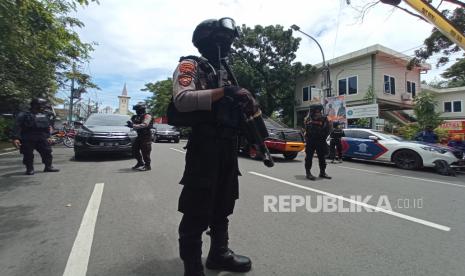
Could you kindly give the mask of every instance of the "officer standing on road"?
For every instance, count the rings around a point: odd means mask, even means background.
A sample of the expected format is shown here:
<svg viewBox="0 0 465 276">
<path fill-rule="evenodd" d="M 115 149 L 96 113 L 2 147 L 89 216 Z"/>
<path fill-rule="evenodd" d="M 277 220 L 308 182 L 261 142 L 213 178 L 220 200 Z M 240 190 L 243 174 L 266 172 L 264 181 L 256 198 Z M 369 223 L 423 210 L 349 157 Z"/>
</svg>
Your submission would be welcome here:
<svg viewBox="0 0 465 276">
<path fill-rule="evenodd" d="M 180 182 L 183 186 L 179 201 L 178 210 L 183 213 L 179 228 L 179 238 L 180 256 L 184 263 L 185 276 L 205 276 L 201 259 L 202 251 L 202 233 L 210 226 L 211 245 L 206 264 L 207 269 L 222 270 L 236 272 L 248 272 L 251 268 L 251 260 L 247 257 L 235 254 L 228 246 L 228 216 L 232 214 L 238 194 L 238 179 L 239 173 L 237 154 L 238 129 L 237 112 L 226 107 L 228 102 L 236 102 L 245 105 L 246 115 L 250 116 L 256 103 L 250 92 L 238 86 L 228 85 L 236 83 L 226 59 L 230 51 L 232 43 L 239 33 L 232 18 L 222 18 L 218 20 L 205 20 L 198 25 L 193 34 L 192 42 L 202 55 L 201 57 L 191 56 L 183 57 L 174 73 L 173 101 L 178 113 L 178 117 L 186 116 L 191 121 L 192 131 L 187 146 L 185 170 Z"/>
<path fill-rule="evenodd" d="M 334 163 L 337 153 L 337 160 L 342 163 L 342 137 L 346 137 L 344 131 L 341 126 L 340 122 L 335 121 L 333 124 L 333 128 L 330 135 L 330 153 L 331 163 Z"/>
<path fill-rule="evenodd" d="M 23 155 L 23 163 L 26 167 L 26 175 L 34 175 L 33 161 L 34 157 L 33 150 L 37 150 L 41 156 L 43 165 L 45 165 L 44 172 L 56 172 L 60 171 L 52 166 L 52 153 L 50 135 L 50 131 L 54 123 L 54 115 L 50 110 L 50 106 L 46 100 L 41 98 L 36 98 L 31 101 L 31 107 L 29 112 L 22 112 L 17 116 L 13 132 L 13 144 L 17 149 L 18 147 Z"/>
<path fill-rule="evenodd" d="M 147 171 L 151 170 L 151 160 L 150 158 L 152 142 L 152 131 L 153 123 L 152 116 L 146 112 L 146 107 L 145 103 L 141 102 L 133 106 L 133 110 L 136 110 L 136 115 L 132 116 L 131 121 L 127 121 L 128 127 L 133 128 L 137 133 L 137 137 L 132 147 L 133 154 L 137 161 L 137 164 L 131 169 L 143 171 Z"/>
<path fill-rule="evenodd" d="M 326 140 L 330 132 L 330 125 L 327 117 L 322 114 L 323 110 L 323 106 L 320 104 L 312 104 L 310 107 L 309 113 L 305 120 L 306 153 L 305 164 L 306 175 L 307 179 L 312 180 L 316 180 L 315 176 L 311 175 L 312 159 L 316 150 L 319 162 L 320 173 L 319 177 L 328 179 L 332 178 L 326 174 L 326 160 L 325 160 L 328 149 L 327 145 Z"/>
</svg>

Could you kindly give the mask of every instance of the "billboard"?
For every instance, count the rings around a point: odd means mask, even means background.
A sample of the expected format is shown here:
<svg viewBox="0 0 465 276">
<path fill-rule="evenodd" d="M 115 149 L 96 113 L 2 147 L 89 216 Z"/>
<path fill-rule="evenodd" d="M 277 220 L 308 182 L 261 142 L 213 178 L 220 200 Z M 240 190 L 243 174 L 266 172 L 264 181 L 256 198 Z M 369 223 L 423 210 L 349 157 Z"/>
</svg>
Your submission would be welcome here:
<svg viewBox="0 0 465 276">
<path fill-rule="evenodd" d="M 324 107 L 325 113 L 330 121 L 337 122 L 335 121 L 342 123 L 340 124 L 345 124 L 347 123 L 346 112 L 346 104 L 344 96 L 338 96 L 334 97 L 328 97 L 322 100 L 322 103 Z"/>
</svg>

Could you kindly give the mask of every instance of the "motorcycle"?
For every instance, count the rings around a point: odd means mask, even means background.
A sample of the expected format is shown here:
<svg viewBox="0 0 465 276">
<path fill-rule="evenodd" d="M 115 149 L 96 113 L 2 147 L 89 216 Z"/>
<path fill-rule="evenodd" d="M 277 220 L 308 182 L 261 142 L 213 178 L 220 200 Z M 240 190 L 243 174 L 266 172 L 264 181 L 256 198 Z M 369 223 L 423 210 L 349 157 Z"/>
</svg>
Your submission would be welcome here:
<svg viewBox="0 0 465 276">
<path fill-rule="evenodd" d="M 50 138 L 51 140 L 51 146 L 63 143 L 66 147 L 71 148 L 75 147 L 74 146 L 74 138 L 77 132 L 73 129 L 67 129 L 63 130 L 60 130 L 53 133 L 52 134 Z"/>
</svg>

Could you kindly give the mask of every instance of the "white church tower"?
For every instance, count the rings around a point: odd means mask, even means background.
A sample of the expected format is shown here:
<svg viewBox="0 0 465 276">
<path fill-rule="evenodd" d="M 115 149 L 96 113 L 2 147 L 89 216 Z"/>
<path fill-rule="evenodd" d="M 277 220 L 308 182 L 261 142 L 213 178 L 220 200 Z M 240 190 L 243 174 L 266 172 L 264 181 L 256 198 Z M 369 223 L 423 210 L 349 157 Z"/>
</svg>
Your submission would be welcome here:
<svg viewBox="0 0 465 276">
<path fill-rule="evenodd" d="M 130 97 L 126 94 L 128 94 L 127 91 L 126 84 L 125 82 L 124 87 L 122 93 L 122 95 L 118 96 L 119 100 L 119 110 L 118 108 L 119 114 L 126 115 L 130 114 L 129 113 L 129 108 L 128 110 L 129 102 Z"/>
</svg>

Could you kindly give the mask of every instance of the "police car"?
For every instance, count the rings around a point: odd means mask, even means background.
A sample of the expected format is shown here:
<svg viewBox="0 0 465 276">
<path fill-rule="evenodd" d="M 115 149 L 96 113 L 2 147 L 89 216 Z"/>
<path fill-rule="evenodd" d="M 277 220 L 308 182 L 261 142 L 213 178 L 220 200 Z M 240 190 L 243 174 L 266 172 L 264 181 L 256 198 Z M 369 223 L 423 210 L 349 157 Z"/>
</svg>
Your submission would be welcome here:
<svg viewBox="0 0 465 276">
<path fill-rule="evenodd" d="M 343 157 L 347 159 L 353 158 L 393 163 L 398 167 L 402 169 L 412 170 L 424 167 L 432 167 L 436 168 L 444 166 L 455 169 L 465 168 L 465 164 L 464 153 L 459 150 L 437 144 L 432 144 L 420 142 L 404 140 L 397 136 L 368 129 L 344 129 L 345 136 L 342 140 L 343 152 Z"/>
</svg>

